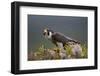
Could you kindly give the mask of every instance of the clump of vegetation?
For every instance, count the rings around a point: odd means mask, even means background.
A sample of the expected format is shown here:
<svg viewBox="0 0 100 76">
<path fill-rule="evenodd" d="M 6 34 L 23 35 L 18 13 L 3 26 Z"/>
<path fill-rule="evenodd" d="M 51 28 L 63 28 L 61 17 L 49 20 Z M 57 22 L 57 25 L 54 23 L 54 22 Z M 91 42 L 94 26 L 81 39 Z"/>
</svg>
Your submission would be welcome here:
<svg viewBox="0 0 100 76">
<path fill-rule="evenodd" d="M 82 56 L 81 54 L 82 58 L 87 58 L 88 56 L 88 48 L 86 44 L 82 44 L 84 45 L 81 45 L 82 49 Z"/>
<path fill-rule="evenodd" d="M 28 59 L 29 61 L 34 60 L 48 60 L 61 59 L 61 57 L 59 55 L 60 49 L 56 47 L 55 47 L 51 49 L 48 49 L 44 47 L 46 46 L 42 45 L 35 51 L 32 51 L 28 53 Z M 88 51 L 86 50 L 88 50 L 86 45 L 84 44 L 80 46 L 82 47 L 82 53 L 80 58 L 87 58 L 88 57 L 87 54 L 88 56 Z M 68 56 L 68 60 L 69 59 L 73 58 L 71 57 L 72 55 L 72 50 L 71 52 L 72 48 L 70 46 L 66 45 L 64 48 L 66 49 L 66 55 Z"/>
<path fill-rule="evenodd" d="M 65 45 L 64 48 L 66 49 L 66 53 L 68 56 L 68 58 L 71 58 L 72 52 L 71 50 L 73 49 L 68 45 Z"/>
</svg>

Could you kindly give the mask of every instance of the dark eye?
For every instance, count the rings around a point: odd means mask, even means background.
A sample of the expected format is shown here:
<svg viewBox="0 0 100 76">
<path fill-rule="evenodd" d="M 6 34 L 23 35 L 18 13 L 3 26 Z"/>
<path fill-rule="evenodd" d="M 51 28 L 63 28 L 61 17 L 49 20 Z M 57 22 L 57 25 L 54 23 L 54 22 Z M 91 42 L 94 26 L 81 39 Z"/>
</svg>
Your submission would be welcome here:
<svg viewBox="0 0 100 76">
<path fill-rule="evenodd" d="M 49 31 L 47 34 L 49 35 Z"/>
</svg>

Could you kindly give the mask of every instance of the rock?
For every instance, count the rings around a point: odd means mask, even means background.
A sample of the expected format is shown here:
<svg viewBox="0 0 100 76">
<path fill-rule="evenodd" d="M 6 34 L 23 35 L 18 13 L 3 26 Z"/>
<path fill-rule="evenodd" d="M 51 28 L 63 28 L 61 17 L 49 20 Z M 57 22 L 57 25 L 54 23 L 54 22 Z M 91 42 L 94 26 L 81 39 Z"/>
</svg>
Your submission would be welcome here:
<svg viewBox="0 0 100 76">
<path fill-rule="evenodd" d="M 61 59 L 66 59 L 67 58 L 67 54 L 65 49 L 64 51 L 63 49 L 59 51 L 59 55 Z"/>
<path fill-rule="evenodd" d="M 69 46 L 73 49 L 71 50 L 72 52 L 72 57 L 75 58 L 80 58 L 82 54 L 82 46 L 81 48 L 80 44 L 73 44 L 75 45 L 71 45 Z"/>
</svg>

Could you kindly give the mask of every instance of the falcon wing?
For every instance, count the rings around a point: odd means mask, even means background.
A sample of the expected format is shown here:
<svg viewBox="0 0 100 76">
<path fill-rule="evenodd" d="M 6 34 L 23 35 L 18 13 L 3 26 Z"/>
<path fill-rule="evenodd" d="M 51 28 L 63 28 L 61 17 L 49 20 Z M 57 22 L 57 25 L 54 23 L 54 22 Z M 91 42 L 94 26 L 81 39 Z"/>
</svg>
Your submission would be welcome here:
<svg viewBox="0 0 100 76">
<path fill-rule="evenodd" d="M 62 42 L 60 43 L 67 44 L 65 43 L 70 42 L 79 43 L 79 42 L 68 37 L 60 33 L 56 33 L 52 35 L 52 40 L 58 42 Z"/>
</svg>

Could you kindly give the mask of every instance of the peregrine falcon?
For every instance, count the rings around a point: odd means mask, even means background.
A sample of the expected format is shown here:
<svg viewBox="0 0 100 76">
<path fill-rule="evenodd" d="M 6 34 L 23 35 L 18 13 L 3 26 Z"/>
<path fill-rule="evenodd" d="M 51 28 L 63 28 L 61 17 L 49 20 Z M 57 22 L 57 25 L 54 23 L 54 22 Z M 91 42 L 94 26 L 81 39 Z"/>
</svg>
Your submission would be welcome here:
<svg viewBox="0 0 100 76">
<path fill-rule="evenodd" d="M 60 57 L 64 59 L 65 58 L 69 56 L 66 54 L 66 51 L 64 47 L 65 45 L 69 45 L 72 49 L 71 52 L 72 50 L 72 55 L 75 57 L 80 57 L 82 52 L 82 49 L 80 45 L 80 41 L 79 43 L 78 41 L 66 36 L 63 34 L 59 32 L 56 32 L 52 30 L 48 29 L 44 29 L 43 34 L 45 37 L 51 41 L 52 41 L 52 43 L 56 45 L 60 50 L 60 51 L 59 55 L 62 56 Z"/>
</svg>

